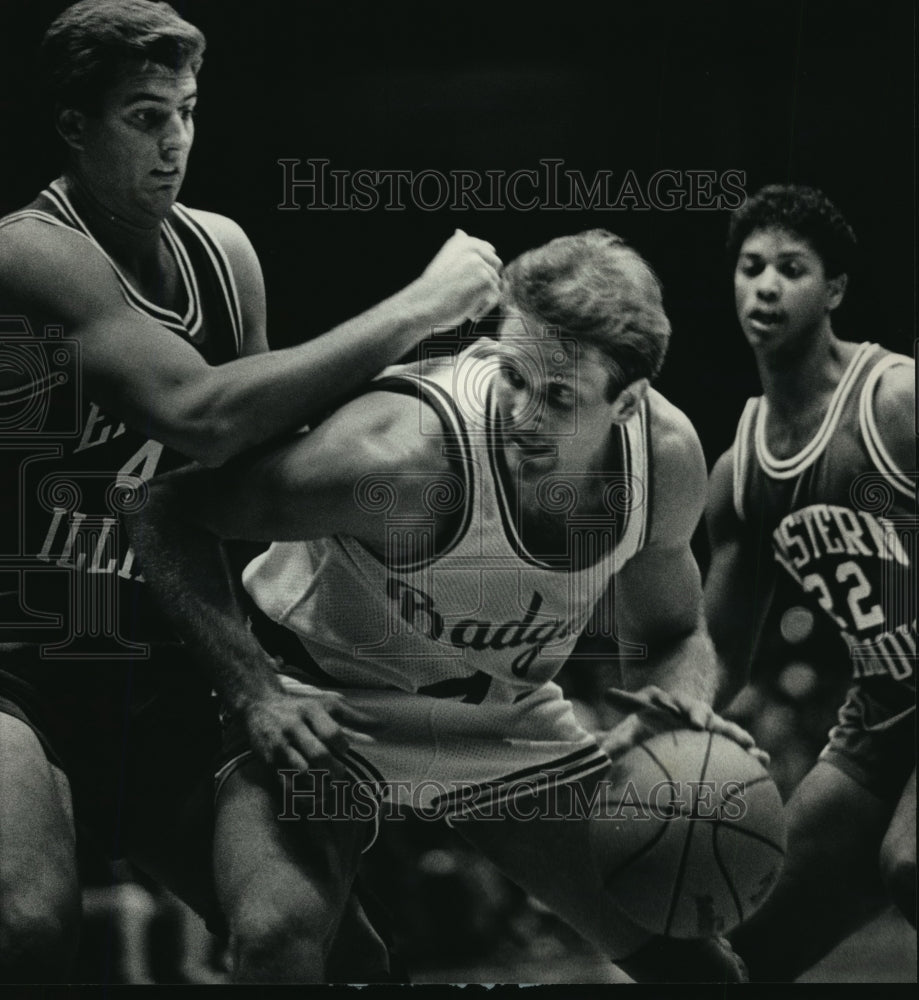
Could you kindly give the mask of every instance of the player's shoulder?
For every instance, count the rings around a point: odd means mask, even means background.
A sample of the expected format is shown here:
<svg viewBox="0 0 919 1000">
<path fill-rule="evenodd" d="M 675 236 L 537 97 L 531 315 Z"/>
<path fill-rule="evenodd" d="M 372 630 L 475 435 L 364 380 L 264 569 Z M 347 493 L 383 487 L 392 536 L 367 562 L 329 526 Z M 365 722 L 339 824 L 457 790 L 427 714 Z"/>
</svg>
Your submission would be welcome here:
<svg viewBox="0 0 919 1000">
<path fill-rule="evenodd" d="M 912 471 L 916 464 L 916 389 L 915 366 L 908 357 L 897 355 L 886 355 L 886 364 L 878 378 L 873 397 L 874 422 L 883 443 L 898 467 L 906 471 Z"/>
<path fill-rule="evenodd" d="M 232 264 L 239 260 L 250 262 L 257 258 L 252 244 L 242 227 L 234 220 L 226 216 L 202 209 L 180 206 L 185 212 L 219 244 L 230 260 Z"/>
<path fill-rule="evenodd" d="M 679 476 L 690 476 L 693 481 L 705 476 L 705 459 L 697 431 L 685 413 L 654 389 L 650 389 L 648 395 L 648 405 L 652 454 L 656 469 L 659 465 L 663 471 Z"/>
<path fill-rule="evenodd" d="M 705 458 L 697 432 L 688 417 L 677 407 L 653 388 L 648 395 L 653 483 L 652 540 L 662 544 L 685 540 L 691 536 L 700 518 L 705 501 L 707 480 Z"/>
<path fill-rule="evenodd" d="M 55 309 L 59 305 L 68 315 L 82 304 L 92 308 L 99 304 L 98 295 L 118 298 L 117 284 L 110 265 L 87 237 L 67 226 L 55 224 L 40 216 L 15 213 L 0 220 L 0 288 L 19 299 L 34 300 Z"/>
</svg>

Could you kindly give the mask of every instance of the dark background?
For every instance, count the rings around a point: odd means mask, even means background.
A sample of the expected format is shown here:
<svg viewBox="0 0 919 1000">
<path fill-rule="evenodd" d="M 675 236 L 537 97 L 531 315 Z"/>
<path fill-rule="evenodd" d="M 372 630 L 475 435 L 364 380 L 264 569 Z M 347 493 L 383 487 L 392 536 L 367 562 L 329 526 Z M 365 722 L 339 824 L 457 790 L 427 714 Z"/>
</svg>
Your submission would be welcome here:
<svg viewBox="0 0 919 1000">
<path fill-rule="evenodd" d="M 646 181 L 657 169 L 744 171 L 748 193 L 770 181 L 796 181 L 822 187 L 845 213 L 860 237 L 862 262 L 836 326 L 841 335 L 912 352 L 914 288 L 913 4 L 872 0 L 775 0 L 769 3 L 685 2 L 532 5 L 430 4 L 329 5 L 289 0 L 181 0 L 174 5 L 207 34 L 208 50 L 201 77 L 197 140 L 181 200 L 229 215 L 243 224 L 261 257 L 268 285 L 270 337 L 276 347 L 307 338 L 360 311 L 412 279 L 457 225 L 494 242 L 504 259 L 556 235 L 602 225 L 628 238 L 649 258 L 663 279 L 675 336 L 659 387 L 695 421 L 710 462 L 729 444 L 742 401 L 757 389 L 755 369 L 734 317 L 730 277 L 722 257 L 727 211 L 435 211 L 278 211 L 283 195 L 279 158 L 328 158 L 335 169 L 538 169 L 539 159 L 559 157 L 571 171 L 613 170 L 614 192 L 627 169 Z M 58 151 L 47 116 L 35 102 L 32 57 L 47 23 L 68 3 L 51 0 L 4 0 L 0 6 L 0 214 L 21 205 L 58 172 Z"/>
</svg>

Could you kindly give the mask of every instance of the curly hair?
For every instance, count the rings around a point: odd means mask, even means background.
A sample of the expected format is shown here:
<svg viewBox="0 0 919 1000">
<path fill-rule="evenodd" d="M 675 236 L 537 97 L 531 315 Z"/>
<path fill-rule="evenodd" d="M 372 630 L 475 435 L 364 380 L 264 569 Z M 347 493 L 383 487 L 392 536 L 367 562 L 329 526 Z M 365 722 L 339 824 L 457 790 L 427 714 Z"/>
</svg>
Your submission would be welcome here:
<svg viewBox="0 0 919 1000">
<path fill-rule="evenodd" d="M 152 0 L 81 0 L 66 10 L 53 22 L 44 36 L 39 55 L 39 65 L 45 95 L 52 105 L 91 112 L 97 110 L 101 97 L 128 64 L 149 61 L 177 70 L 189 67 L 196 75 L 201 66 L 206 42 L 200 30 L 180 17 L 169 4 Z"/>
<path fill-rule="evenodd" d="M 526 252 L 505 266 L 502 281 L 502 306 L 517 309 L 583 344 L 594 346 L 603 354 L 612 375 L 606 394 L 611 401 L 629 383 L 644 376 L 652 380 L 660 371 L 667 349 L 671 328 L 663 307 L 661 285 L 655 273 L 639 253 L 618 236 L 600 228 L 556 239 L 540 247 Z"/>
<path fill-rule="evenodd" d="M 821 259 L 827 277 L 832 278 L 850 271 L 855 261 L 856 239 L 853 231 L 841 213 L 822 191 L 809 187 L 796 185 L 769 185 L 762 188 L 731 214 L 726 247 L 730 266 L 735 266 L 743 242 L 753 231 L 774 228 L 782 229 L 799 237 L 808 243 Z"/>
</svg>

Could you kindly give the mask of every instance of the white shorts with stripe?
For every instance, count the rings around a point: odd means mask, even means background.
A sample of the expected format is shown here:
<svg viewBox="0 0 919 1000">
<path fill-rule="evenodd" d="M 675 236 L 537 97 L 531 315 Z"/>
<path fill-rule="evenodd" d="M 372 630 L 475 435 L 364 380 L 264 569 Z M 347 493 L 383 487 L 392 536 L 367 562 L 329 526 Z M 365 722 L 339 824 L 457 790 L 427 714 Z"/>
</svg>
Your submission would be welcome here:
<svg viewBox="0 0 919 1000">
<path fill-rule="evenodd" d="M 353 744 L 342 760 L 351 776 L 372 792 L 373 799 L 432 818 L 456 816 L 473 808 L 487 815 L 515 795 L 574 781 L 606 768 L 610 762 L 591 735 L 576 720 L 573 710 L 557 685 L 549 681 L 518 702 L 472 704 L 393 690 L 337 689 L 350 706 L 372 718 L 373 743 Z M 237 752 L 217 773 L 217 793 L 226 779 L 252 752 Z M 288 677 L 282 678 L 286 687 L 317 690 Z"/>
</svg>

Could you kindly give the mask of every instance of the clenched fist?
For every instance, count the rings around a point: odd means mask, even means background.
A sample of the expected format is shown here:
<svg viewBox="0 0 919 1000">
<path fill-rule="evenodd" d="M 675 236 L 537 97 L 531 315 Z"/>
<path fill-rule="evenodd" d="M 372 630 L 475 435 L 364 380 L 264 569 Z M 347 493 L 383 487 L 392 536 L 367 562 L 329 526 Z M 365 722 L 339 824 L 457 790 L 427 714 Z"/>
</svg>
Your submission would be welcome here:
<svg viewBox="0 0 919 1000">
<path fill-rule="evenodd" d="M 499 273 L 502 263 L 491 243 L 470 236 L 458 228 L 454 234 L 443 246 L 414 284 L 413 289 L 426 304 L 425 309 L 433 318 L 436 325 L 455 326 L 467 319 L 475 319 L 486 313 L 497 301 L 499 294 Z"/>
</svg>

